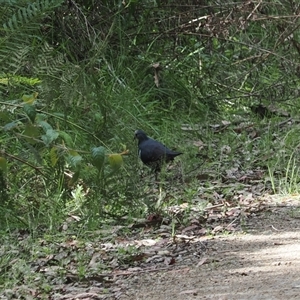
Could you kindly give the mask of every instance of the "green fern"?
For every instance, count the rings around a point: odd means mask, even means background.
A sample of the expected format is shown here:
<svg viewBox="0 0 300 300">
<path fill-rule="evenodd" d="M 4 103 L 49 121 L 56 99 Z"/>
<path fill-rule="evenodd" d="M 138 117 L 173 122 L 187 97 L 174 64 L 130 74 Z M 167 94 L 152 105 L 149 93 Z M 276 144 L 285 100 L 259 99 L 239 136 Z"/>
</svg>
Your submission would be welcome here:
<svg viewBox="0 0 300 300">
<path fill-rule="evenodd" d="M 8 2 L 0 7 L 0 18 L 4 23 L 2 27 L 4 34 L 0 39 L 0 63 L 2 72 L 1 77 L 8 77 L 7 73 L 14 77 L 17 75 L 34 75 L 43 74 L 55 75 L 65 62 L 63 55 L 56 52 L 45 40 L 41 40 L 39 33 L 41 29 L 41 20 L 48 16 L 56 8 L 62 5 L 65 2 L 62 0 L 39 0 L 20 8 L 20 3 Z M 0 89 L 4 90 L 7 88 L 0 85 Z M 14 87 L 14 83 L 10 81 L 11 86 Z"/>
<path fill-rule="evenodd" d="M 42 16 L 46 11 L 52 10 L 57 7 L 61 5 L 64 1 L 62 0 L 45 0 L 43 1 L 41 0 L 33 3 L 31 3 L 26 7 L 20 8 L 3 24 L 3 28 L 10 31 L 17 30 L 22 27 L 26 24 L 30 24 L 33 20 L 35 22 L 37 18 Z"/>
<path fill-rule="evenodd" d="M 61 68 L 66 64 L 64 57 L 64 55 L 60 53 L 57 53 L 54 48 L 50 46 L 46 41 L 39 49 L 39 53 L 36 57 L 35 62 L 33 68 L 34 73 L 36 74 L 45 75 L 45 74 L 54 76 L 59 72 L 61 72 Z"/>
</svg>

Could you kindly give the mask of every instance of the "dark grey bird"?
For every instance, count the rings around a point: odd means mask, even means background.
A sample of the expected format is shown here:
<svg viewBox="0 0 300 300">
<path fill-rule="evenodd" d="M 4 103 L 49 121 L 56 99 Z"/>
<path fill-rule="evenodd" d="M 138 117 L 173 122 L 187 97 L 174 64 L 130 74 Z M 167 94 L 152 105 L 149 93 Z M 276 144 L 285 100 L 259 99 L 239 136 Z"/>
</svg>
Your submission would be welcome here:
<svg viewBox="0 0 300 300">
<path fill-rule="evenodd" d="M 148 137 L 144 131 L 140 130 L 135 130 L 135 137 L 138 141 L 138 152 L 139 156 L 143 163 L 153 169 L 156 173 L 160 171 L 163 164 L 174 160 L 174 158 L 183 152 L 176 152 L 169 149 L 161 143 L 155 140 Z"/>
</svg>

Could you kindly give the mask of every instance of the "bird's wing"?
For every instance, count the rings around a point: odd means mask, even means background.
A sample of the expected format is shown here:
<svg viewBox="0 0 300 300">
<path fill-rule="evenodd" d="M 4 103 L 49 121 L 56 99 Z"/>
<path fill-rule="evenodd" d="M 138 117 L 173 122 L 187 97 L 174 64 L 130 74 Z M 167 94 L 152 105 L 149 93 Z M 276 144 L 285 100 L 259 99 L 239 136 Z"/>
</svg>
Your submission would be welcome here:
<svg viewBox="0 0 300 300">
<path fill-rule="evenodd" d="M 165 147 L 160 143 L 156 141 L 152 140 L 147 140 L 147 141 L 141 144 L 139 148 L 140 156 L 143 162 L 148 163 L 146 162 L 156 161 L 162 159 L 166 154 L 166 152 L 167 148 Z"/>
</svg>

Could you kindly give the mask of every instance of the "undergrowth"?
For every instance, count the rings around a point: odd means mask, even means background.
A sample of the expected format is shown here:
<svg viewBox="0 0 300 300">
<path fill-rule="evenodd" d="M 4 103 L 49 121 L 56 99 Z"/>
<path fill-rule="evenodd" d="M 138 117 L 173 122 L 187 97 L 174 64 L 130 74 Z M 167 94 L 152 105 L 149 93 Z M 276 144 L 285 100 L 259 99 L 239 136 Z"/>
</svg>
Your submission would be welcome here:
<svg viewBox="0 0 300 300">
<path fill-rule="evenodd" d="M 297 47 L 292 47 L 286 52 L 286 40 L 292 37 L 295 46 L 297 37 L 292 23 L 287 23 L 286 31 L 275 23 L 248 19 L 254 13 L 248 4 L 240 4 L 237 10 L 226 2 L 213 19 L 204 17 L 200 23 L 187 28 L 189 21 L 199 17 L 196 12 L 212 13 L 205 8 L 194 6 L 177 20 L 183 24 L 158 22 L 152 11 L 160 11 L 162 20 L 168 19 L 169 9 L 141 1 L 131 2 L 126 6 L 110 6 L 105 2 L 96 6 L 80 2 L 75 6 L 70 1 L 69 6 L 63 1 L 38 1 L 34 3 L 23 3 L 21 7 L 9 1 L 0 10 L 3 21 L 3 33 L 0 38 L 0 60 L 3 66 L 0 76 L 0 124 L 1 128 L 0 171 L 0 195 L 1 225 L 9 231 L 20 228 L 34 232 L 56 231 L 69 227 L 73 230 L 96 229 L 107 223 L 125 224 L 153 213 L 169 218 L 168 206 L 195 205 L 202 209 L 202 201 L 216 205 L 216 199 L 210 199 L 213 192 L 233 199 L 237 193 L 233 187 L 223 187 L 231 180 L 249 180 L 251 172 L 265 182 L 265 192 L 298 192 L 298 126 L 297 122 L 281 124 L 283 119 L 280 110 L 288 110 L 293 116 L 298 109 L 297 81 Z M 139 161 L 133 135 L 135 129 L 142 129 L 150 136 L 184 153 L 161 177 L 158 185 L 151 174 Z M 280 14 L 282 8 L 263 3 L 265 14 Z M 267 108 L 276 98 L 280 99 L 274 113 Z M 292 15 L 295 9 L 285 6 L 284 15 Z M 226 23 L 229 11 L 233 22 Z M 217 32 L 225 23 L 228 29 Z M 179 15 L 182 7 L 174 4 Z M 245 21 L 243 30 L 240 19 Z M 270 30 L 261 29 L 266 25 Z M 174 39 L 169 36 L 174 31 Z M 132 28 L 137 28 L 138 35 Z"/>
</svg>

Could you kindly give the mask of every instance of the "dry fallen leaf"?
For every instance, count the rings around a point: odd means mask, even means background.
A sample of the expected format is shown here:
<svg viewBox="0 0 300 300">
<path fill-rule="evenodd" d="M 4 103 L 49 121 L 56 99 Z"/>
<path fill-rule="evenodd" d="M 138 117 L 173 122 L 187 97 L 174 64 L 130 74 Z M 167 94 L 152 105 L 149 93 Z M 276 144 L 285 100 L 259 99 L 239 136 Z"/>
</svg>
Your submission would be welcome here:
<svg viewBox="0 0 300 300">
<path fill-rule="evenodd" d="M 197 267 L 199 267 L 206 263 L 206 262 L 208 259 L 209 258 L 205 257 L 201 259 L 196 266 Z"/>
<path fill-rule="evenodd" d="M 164 261 L 164 264 L 167 265 L 172 265 L 176 263 L 174 262 L 176 262 L 174 257 L 166 257 Z"/>
</svg>

